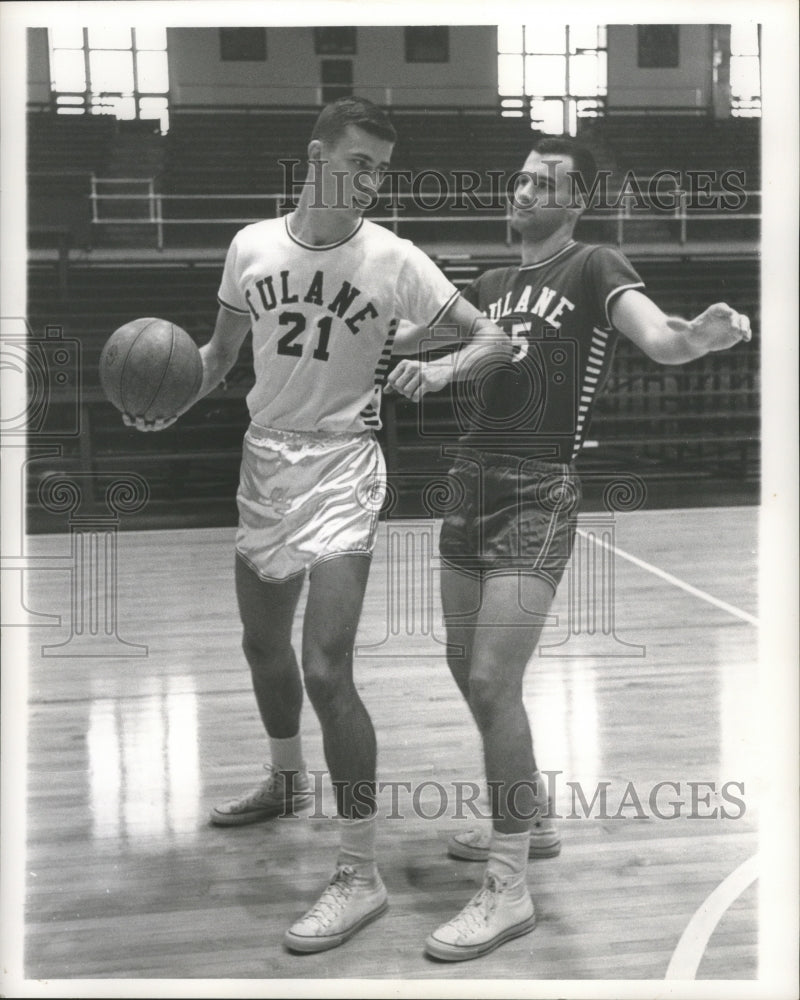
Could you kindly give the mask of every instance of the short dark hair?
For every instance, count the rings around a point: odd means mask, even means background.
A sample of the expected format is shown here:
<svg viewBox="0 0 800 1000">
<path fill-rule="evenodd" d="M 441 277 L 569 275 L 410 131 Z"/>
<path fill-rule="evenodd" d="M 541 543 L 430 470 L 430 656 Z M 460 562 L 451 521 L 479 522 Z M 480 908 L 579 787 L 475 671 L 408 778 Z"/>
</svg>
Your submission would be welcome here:
<svg viewBox="0 0 800 1000">
<path fill-rule="evenodd" d="M 312 130 L 311 139 L 321 140 L 327 144 L 333 144 L 341 137 L 348 125 L 354 125 L 379 138 L 394 143 L 397 139 L 397 134 L 386 112 L 367 99 L 350 96 L 341 98 L 325 107 L 320 114 Z"/>
<path fill-rule="evenodd" d="M 567 155 L 571 157 L 574 165 L 574 169 L 580 176 L 584 190 L 590 191 L 595 181 L 597 173 L 597 166 L 595 158 L 592 152 L 587 146 L 568 136 L 560 137 L 547 137 L 538 141 L 533 150 L 542 155 Z"/>
</svg>

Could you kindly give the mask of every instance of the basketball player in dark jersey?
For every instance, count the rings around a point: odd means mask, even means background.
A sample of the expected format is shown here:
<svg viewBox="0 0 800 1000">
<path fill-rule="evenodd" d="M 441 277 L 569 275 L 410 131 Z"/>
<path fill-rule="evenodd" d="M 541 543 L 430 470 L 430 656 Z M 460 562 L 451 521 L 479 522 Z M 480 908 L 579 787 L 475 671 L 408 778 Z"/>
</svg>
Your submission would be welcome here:
<svg viewBox="0 0 800 1000">
<path fill-rule="evenodd" d="M 504 329 L 515 347 L 511 360 L 494 361 L 461 390 L 459 408 L 467 426 L 451 473 L 464 496 L 457 508 L 445 516 L 440 537 L 441 593 L 447 631 L 449 667 L 470 708 L 482 736 L 486 777 L 492 792 L 492 830 L 457 833 L 447 847 L 452 856 L 487 862 L 483 886 L 463 910 L 427 937 L 426 949 L 434 958 L 457 961 L 477 957 L 534 928 L 536 912 L 526 885 L 527 858 L 557 855 L 560 845 L 534 760 L 530 728 L 522 697 L 523 674 L 539 640 L 541 627 L 572 550 L 580 485 L 572 464 L 584 441 L 597 395 L 609 369 L 617 336 L 625 335 L 653 359 L 664 364 L 682 364 L 750 338 L 749 319 L 724 304 L 713 305 L 692 321 L 667 317 L 643 292 L 644 284 L 624 255 L 612 247 L 583 245 L 573 239 L 573 230 L 584 207 L 576 177 L 589 192 L 597 171 L 590 151 L 569 139 L 546 139 L 527 157 L 512 199 L 512 226 L 522 237 L 522 263 L 485 272 L 462 294 Z M 458 353 L 428 362 L 403 360 L 389 377 L 390 386 L 414 400 L 445 385 L 458 373 Z M 403 354 L 402 331 L 394 349 Z"/>
</svg>

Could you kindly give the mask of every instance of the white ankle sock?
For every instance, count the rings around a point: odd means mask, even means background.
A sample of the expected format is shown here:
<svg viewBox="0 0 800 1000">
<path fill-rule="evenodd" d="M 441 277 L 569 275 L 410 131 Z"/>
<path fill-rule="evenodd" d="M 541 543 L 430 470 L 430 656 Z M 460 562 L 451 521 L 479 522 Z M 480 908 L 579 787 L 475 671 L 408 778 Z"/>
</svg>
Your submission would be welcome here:
<svg viewBox="0 0 800 1000">
<path fill-rule="evenodd" d="M 305 770 L 305 763 L 303 758 L 301 737 L 299 733 L 292 737 L 280 739 L 270 737 L 271 759 L 273 766 L 276 770 L 300 772 Z"/>
<path fill-rule="evenodd" d="M 377 870 L 375 862 L 375 846 L 377 826 L 377 814 L 368 817 L 354 819 L 340 818 L 340 848 L 338 858 L 338 864 L 347 864 L 357 868 L 366 875 L 376 874 Z"/>
<path fill-rule="evenodd" d="M 529 830 L 517 833 L 503 833 L 493 829 L 492 831 L 487 866 L 487 872 L 491 873 L 502 879 L 511 879 L 511 886 L 518 887 L 524 887 L 527 868 L 530 837 Z"/>
</svg>

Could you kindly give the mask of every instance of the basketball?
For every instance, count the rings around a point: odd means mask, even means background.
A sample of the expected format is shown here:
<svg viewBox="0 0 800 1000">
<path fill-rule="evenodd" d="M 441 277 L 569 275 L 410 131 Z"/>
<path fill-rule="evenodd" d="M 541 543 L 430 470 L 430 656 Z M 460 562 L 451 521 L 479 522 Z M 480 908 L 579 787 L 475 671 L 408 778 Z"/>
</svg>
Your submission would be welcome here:
<svg viewBox="0 0 800 1000">
<path fill-rule="evenodd" d="M 138 318 L 124 325 L 113 333 L 102 350 L 100 361 L 100 382 L 107 399 L 123 413 L 149 421 L 176 416 L 193 400 L 201 385 L 203 374 L 202 360 L 197 345 L 183 329 L 168 321 L 157 318 Z"/>
</svg>

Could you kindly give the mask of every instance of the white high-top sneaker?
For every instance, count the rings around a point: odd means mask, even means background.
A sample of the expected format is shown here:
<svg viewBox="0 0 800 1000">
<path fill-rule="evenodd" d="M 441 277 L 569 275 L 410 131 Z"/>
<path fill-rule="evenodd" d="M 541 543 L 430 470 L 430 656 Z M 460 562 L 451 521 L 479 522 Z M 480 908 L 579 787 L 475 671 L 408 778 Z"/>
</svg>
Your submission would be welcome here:
<svg viewBox="0 0 800 1000">
<path fill-rule="evenodd" d="M 527 887 L 514 877 L 503 879 L 488 871 L 482 887 L 456 917 L 441 926 L 426 939 L 425 948 L 430 956 L 447 961 L 459 961 L 477 958 L 490 952 L 507 941 L 534 930 L 536 920 L 534 905 Z"/>
</svg>

